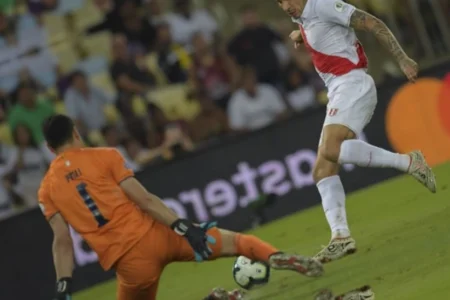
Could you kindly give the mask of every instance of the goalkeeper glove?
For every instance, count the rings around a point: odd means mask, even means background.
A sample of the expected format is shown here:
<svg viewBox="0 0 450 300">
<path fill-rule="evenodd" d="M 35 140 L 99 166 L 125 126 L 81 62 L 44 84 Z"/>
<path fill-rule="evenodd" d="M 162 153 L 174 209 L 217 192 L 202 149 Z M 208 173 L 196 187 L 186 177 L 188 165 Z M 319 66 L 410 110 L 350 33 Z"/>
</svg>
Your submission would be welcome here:
<svg viewBox="0 0 450 300">
<path fill-rule="evenodd" d="M 208 223 L 204 223 L 199 226 L 193 224 L 189 221 L 185 219 L 179 219 L 173 223 L 171 227 L 176 233 L 186 238 L 195 253 L 195 257 L 196 261 L 202 261 L 207 259 L 212 254 L 212 250 L 208 247 L 207 243 L 214 244 L 216 242 L 214 238 L 206 233 L 209 229 L 216 226 L 215 222 Z"/>
<path fill-rule="evenodd" d="M 72 278 L 65 277 L 67 278 L 62 278 L 56 282 L 56 295 L 54 299 L 55 300 L 70 300 L 72 299 L 71 294 L 72 286 L 71 288 L 72 282 Z"/>
</svg>

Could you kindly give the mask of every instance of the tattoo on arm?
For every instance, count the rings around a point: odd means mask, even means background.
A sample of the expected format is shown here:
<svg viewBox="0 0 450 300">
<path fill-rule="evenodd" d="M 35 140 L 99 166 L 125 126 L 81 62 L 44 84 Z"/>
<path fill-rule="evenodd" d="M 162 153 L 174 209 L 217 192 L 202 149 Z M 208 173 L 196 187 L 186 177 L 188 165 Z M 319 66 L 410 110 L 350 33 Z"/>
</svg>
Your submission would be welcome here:
<svg viewBox="0 0 450 300">
<path fill-rule="evenodd" d="M 358 9 L 356 9 L 352 15 L 350 21 L 350 26 L 358 30 L 362 30 L 372 32 L 383 46 L 398 60 L 403 59 L 406 55 L 400 44 L 384 22 L 375 17 L 368 13 Z"/>
</svg>

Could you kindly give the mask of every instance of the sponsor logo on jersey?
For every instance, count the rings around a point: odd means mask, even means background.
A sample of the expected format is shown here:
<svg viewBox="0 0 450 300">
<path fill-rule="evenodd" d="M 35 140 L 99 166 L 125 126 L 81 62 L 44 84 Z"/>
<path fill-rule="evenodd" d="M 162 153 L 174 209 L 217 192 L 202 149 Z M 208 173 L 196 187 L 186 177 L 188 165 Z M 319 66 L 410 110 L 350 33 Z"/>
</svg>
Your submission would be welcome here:
<svg viewBox="0 0 450 300">
<path fill-rule="evenodd" d="M 339 12 L 343 12 L 344 8 L 344 3 L 341 1 L 337 1 L 335 4 L 335 10 Z"/>
<path fill-rule="evenodd" d="M 328 111 L 328 115 L 330 116 L 334 116 L 338 113 L 338 109 L 334 108 L 330 108 Z"/>
</svg>

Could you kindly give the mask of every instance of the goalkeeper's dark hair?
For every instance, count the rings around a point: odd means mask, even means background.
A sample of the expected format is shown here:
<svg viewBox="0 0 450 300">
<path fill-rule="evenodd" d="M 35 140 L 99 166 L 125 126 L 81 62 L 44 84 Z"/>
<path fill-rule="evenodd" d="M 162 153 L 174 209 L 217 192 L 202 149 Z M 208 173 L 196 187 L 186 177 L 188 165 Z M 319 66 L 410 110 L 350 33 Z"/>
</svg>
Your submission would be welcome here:
<svg viewBox="0 0 450 300">
<path fill-rule="evenodd" d="M 49 147 L 53 149 L 57 149 L 62 146 L 73 141 L 73 131 L 75 127 L 74 123 L 70 117 L 61 114 L 57 114 L 50 117 L 46 120 L 43 127 L 43 131 L 45 139 Z"/>
</svg>

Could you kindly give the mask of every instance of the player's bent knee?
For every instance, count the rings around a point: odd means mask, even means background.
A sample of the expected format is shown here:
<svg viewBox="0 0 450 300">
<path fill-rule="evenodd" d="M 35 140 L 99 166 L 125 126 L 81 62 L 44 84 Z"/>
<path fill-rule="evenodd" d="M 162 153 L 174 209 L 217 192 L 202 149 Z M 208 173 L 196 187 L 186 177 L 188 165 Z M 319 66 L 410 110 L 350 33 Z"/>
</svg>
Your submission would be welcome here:
<svg viewBox="0 0 450 300">
<path fill-rule="evenodd" d="M 339 165 L 336 163 L 332 162 L 321 156 L 319 151 L 319 155 L 314 166 L 313 171 L 313 178 L 315 182 L 316 183 L 320 182 L 322 179 L 333 176 L 338 174 L 339 170 Z"/>
<path fill-rule="evenodd" d="M 337 163 L 339 158 L 340 151 L 340 147 L 343 141 L 337 138 L 328 138 L 328 139 L 324 141 L 319 150 L 319 155 L 323 157 L 324 159 L 334 163 Z"/>
<path fill-rule="evenodd" d="M 355 133 L 347 127 L 343 125 L 335 124 L 327 125 L 324 129 L 323 140 L 319 150 L 319 155 L 320 155 L 327 160 L 334 163 L 338 163 L 341 145 L 345 140 L 355 138 Z"/>
</svg>

